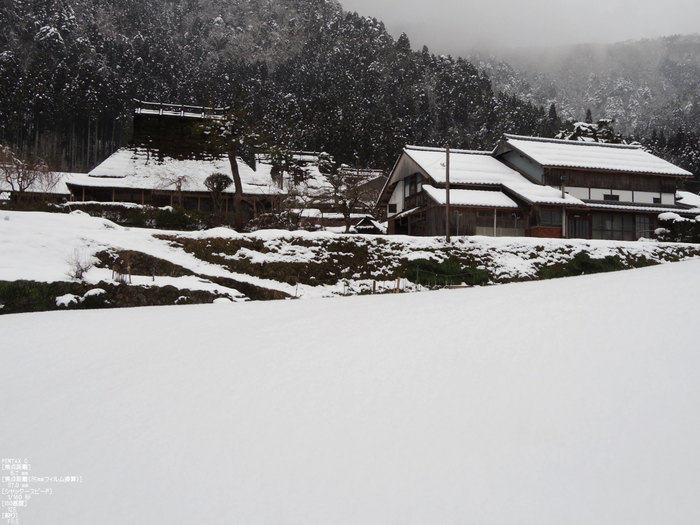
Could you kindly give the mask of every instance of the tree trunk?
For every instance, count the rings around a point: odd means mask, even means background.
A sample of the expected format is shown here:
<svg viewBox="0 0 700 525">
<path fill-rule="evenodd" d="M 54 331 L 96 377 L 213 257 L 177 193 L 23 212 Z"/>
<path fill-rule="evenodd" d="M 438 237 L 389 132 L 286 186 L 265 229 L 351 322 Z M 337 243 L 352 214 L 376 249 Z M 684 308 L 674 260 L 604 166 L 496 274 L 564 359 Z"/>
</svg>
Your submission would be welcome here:
<svg viewBox="0 0 700 525">
<path fill-rule="evenodd" d="M 242 185 L 236 158 L 237 149 L 235 145 L 228 150 L 228 156 L 235 187 L 235 191 L 233 200 L 234 214 L 234 228 L 239 229 L 243 227 L 242 198 L 243 196 Z"/>
</svg>

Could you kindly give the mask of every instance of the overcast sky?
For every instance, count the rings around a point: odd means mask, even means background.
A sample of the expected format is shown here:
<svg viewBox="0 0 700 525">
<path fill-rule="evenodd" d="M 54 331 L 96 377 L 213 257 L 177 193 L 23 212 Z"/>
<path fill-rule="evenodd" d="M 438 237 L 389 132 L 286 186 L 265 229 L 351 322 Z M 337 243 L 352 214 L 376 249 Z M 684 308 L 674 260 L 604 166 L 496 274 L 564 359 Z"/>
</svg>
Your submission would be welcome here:
<svg viewBox="0 0 700 525">
<path fill-rule="evenodd" d="M 391 34 L 397 38 L 401 32 L 406 32 L 414 49 L 427 45 L 432 53 L 464 55 L 478 47 L 525 47 L 583 43 L 606 43 L 679 34 L 700 33 L 700 0 L 453 0 L 340 0 L 345 9 L 382 20 Z"/>
</svg>

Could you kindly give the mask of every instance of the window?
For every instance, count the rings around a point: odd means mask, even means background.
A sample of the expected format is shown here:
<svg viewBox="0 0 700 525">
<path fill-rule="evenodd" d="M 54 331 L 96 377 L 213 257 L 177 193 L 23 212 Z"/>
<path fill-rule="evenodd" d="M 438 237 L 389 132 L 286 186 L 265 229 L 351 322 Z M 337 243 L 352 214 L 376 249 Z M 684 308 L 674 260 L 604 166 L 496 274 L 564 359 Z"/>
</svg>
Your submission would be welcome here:
<svg viewBox="0 0 700 525">
<path fill-rule="evenodd" d="M 423 206 L 427 204 L 426 196 L 422 194 L 422 173 L 416 173 L 404 179 L 404 207 L 409 208 L 419 206 Z"/>
<path fill-rule="evenodd" d="M 619 195 L 606 194 L 603 196 L 604 200 L 605 201 L 619 201 Z"/>
<path fill-rule="evenodd" d="M 396 213 L 397 211 L 397 204 L 393 203 L 388 205 L 388 213 Z"/>
<path fill-rule="evenodd" d="M 661 197 L 654 197 L 653 199 L 653 203 L 656 204 L 661 204 Z"/>
<path fill-rule="evenodd" d="M 542 208 L 541 213 L 541 217 L 540 226 L 549 227 L 562 227 L 562 209 Z"/>
<path fill-rule="evenodd" d="M 404 196 L 408 197 L 422 191 L 422 177 L 421 173 L 416 173 L 404 179 Z"/>
<path fill-rule="evenodd" d="M 593 239 L 624 240 L 634 240 L 635 233 L 634 228 L 635 227 L 634 218 L 631 214 L 609 213 L 593 213 Z"/>
<path fill-rule="evenodd" d="M 567 232 L 569 238 L 579 238 L 586 239 L 590 238 L 590 221 L 587 219 L 576 218 L 572 218 L 567 221 Z"/>
<path fill-rule="evenodd" d="M 652 232 L 650 229 L 650 220 L 648 215 L 641 215 L 637 214 L 635 217 L 635 233 L 637 238 L 645 237 L 650 239 L 652 236 Z"/>
</svg>

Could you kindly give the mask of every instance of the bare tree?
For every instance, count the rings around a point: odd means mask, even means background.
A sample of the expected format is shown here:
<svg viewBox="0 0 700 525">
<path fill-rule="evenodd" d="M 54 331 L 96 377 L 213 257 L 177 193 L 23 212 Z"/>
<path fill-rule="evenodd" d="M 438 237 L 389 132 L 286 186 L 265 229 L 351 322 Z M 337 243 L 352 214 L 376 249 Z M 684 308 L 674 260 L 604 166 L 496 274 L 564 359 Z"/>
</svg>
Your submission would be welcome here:
<svg viewBox="0 0 700 525">
<path fill-rule="evenodd" d="M 66 261 L 69 267 L 67 274 L 70 278 L 78 281 L 82 281 L 86 273 L 95 265 L 92 256 L 88 255 L 85 251 L 78 248 L 75 248 L 73 252 Z"/>
<path fill-rule="evenodd" d="M 0 171 L 2 178 L 8 185 L 13 195 L 13 199 L 19 202 L 25 199 L 26 192 L 36 184 L 43 175 L 50 173 L 47 165 L 40 159 L 32 157 L 23 160 L 8 146 L 4 145 L 0 145 Z"/>
<path fill-rule="evenodd" d="M 42 194 L 44 200 L 46 201 L 49 195 L 53 194 L 61 180 L 61 174 L 57 172 L 48 170 L 41 173 L 35 182 L 35 186 Z"/>
<path fill-rule="evenodd" d="M 326 196 L 331 200 L 337 211 L 343 215 L 346 234 L 350 230 L 352 214 L 365 210 L 369 210 L 373 209 L 376 198 L 376 191 L 372 186 L 367 184 L 367 176 L 359 171 L 342 170 L 337 168 L 328 173 L 324 174 L 330 185 L 330 194 Z"/>
<path fill-rule="evenodd" d="M 160 176 L 160 181 L 159 188 L 163 190 L 174 190 L 176 202 L 178 206 L 182 207 L 183 203 L 184 189 L 190 185 L 193 179 L 187 174 L 166 174 Z"/>
<path fill-rule="evenodd" d="M 292 178 L 286 183 L 286 193 L 282 201 L 281 213 L 289 216 L 291 226 L 295 229 L 299 229 L 302 225 L 305 211 L 315 207 L 319 201 L 319 196 L 310 188 L 306 182 L 295 184 Z"/>
</svg>

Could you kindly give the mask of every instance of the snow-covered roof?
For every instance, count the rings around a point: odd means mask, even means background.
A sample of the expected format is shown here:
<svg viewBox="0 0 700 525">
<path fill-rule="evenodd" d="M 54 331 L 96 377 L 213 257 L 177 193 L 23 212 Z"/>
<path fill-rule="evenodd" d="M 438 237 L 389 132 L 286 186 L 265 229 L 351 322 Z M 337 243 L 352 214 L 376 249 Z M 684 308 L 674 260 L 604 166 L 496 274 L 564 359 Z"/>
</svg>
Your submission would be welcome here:
<svg viewBox="0 0 700 525">
<path fill-rule="evenodd" d="M 700 195 L 694 193 L 681 190 L 677 190 L 676 193 L 676 198 L 678 203 L 685 205 L 691 206 L 694 208 L 700 208 Z"/>
<path fill-rule="evenodd" d="M 464 150 L 450 150 L 450 184 L 501 185 L 529 202 L 540 204 L 551 204 L 576 206 L 584 205 L 583 201 L 567 194 L 562 198 L 560 190 L 547 186 L 540 185 L 532 182 L 519 173 L 492 156 L 487 152 Z M 442 148 L 432 148 L 412 146 L 406 146 L 403 151 L 408 155 L 437 183 L 444 183 L 446 179 L 446 150 Z M 450 193 L 451 197 L 456 190 L 451 189 Z"/>
<path fill-rule="evenodd" d="M 451 205 L 460 206 L 477 206 L 492 208 L 519 208 L 518 204 L 500 191 L 477 190 L 465 189 L 450 189 L 450 201 Z M 424 185 L 423 190 L 434 200 L 441 205 L 446 205 L 446 190 L 428 185 Z"/>
<path fill-rule="evenodd" d="M 193 159 L 181 160 L 165 156 L 162 161 L 151 152 L 143 148 L 121 148 L 87 174 L 74 175 L 71 179 L 71 183 L 92 187 L 111 187 L 153 190 L 175 190 L 175 182 L 178 177 L 186 177 L 181 190 L 188 192 L 208 192 L 203 182 L 211 175 L 218 172 L 232 177 L 231 168 L 227 157 L 198 160 Z M 239 158 L 238 167 L 244 194 L 253 195 L 265 195 L 285 193 L 273 180 L 271 174 L 271 164 L 263 162 L 257 162 L 255 171 Z M 309 176 L 307 184 L 311 192 L 320 191 L 327 184 L 316 166 L 306 166 Z M 224 192 L 234 194 L 235 188 L 232 184 Z"/>
<path fill-rule="evenodd" d="M 630 205 L 622 203 L 611 203 L 593 202 L 587 201 L 586 205 L 590 208 L 595 209 L 605 209 L 621 211 L 637 211 L 655 213 L 673 212 L 684 213 L 700 213 L 700 210 L 689 209 L 676 206 L 664 206 L 634 205 Z"/>
<path fill-rule="evenodd" d="M 70 195 L 70 191 L 65 183 L 71 182 L 74 177 L 78 177 L 85 174 L 62 172 L 50 172 L 49 177 L 45 178 L 40 177 L 27 188 L 26 193 L 36 193 L 56 195 Z M 5 180 L 0 179 L 0 192 L 12 192 L 11 185 Z"/>
<path fill-rule="evenodd" d="M 541 166 L 591 169 L 690 177 L 691 173 L 685 170 L 649 153 L 637 145 L 629 145 L 572 141 L 519 136 L 515 135 L 504 135 L 507 144 L 518 150 Z"/>
<path fill-rule="evenodd" d="M 176 116 L 196 118 L 220 119 L 225 112 L 230 108 L 226 107 L 218 107 L 220 108 L 164 103 L 135 100 L 136 105 L 135 110 L 135 114 L 157 115 Z"/>
</svg>

